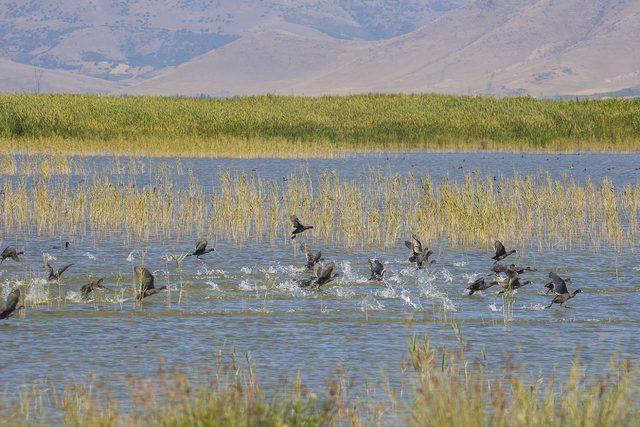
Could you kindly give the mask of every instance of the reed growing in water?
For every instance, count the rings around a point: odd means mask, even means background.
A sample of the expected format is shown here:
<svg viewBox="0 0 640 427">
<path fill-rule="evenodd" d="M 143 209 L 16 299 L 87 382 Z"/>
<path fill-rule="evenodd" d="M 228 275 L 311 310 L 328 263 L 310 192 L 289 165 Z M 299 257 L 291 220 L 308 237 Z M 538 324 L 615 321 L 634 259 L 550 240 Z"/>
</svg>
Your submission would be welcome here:
<svg viewBox="0 0 640 427">
<path fill-rule="evenodd" d="M 266 180 L 256 175 L 221 171 L 216 184 L 204 186 L 190 172 L 163 170 L 140 179 L 128 174 L 107 176 L 98 171 L 73 177 L 40 175 L 28 179 L 20 176 L 4 180 L 1 190 L 4 194 L 0 201 L 0 226 L 5 233 L 90 236 L 96 239 L 115 236 L 137 241 L 159 238 L 192 238 L 197 235 L 243 242 L 251 239 L 288 240 L 290 231 L 289 215 L 293 213 L 314 226 L 304 237 L 323 242 L 351 247 L 365 246 L 382 247 L 395 245 L 412 233 L 418 233 L 426 244 L 445 244 L 451 247 L 488 246 L 496 236 L 512 242 L 569 247 L 576 245 L 626 247 L 634 247 L 638 237 L 638 211 L 640 207 L 640 186 L 631 184 L 617 189 L 610 181 L 578 183 L 568 178 L 518 176 L 497 179 L 481 177 L 471 173 L 458 183 L 447 179 L 434 183 L 430 177 L 386 175 L 372 169 L 367 177 L 356 181 L 343 179 L 334 171 L 325 171 L 315 179 L 307 173 L 295 173 L 285 180 Z"/>
<path fill-rule="evenodd" d="M 461 345 L 454 349 L 434 349 L 428 339 L 410 341 L 408 361 L 404 362 L 406 379 L 403 388 L 407 397 L 401 398 L 399 390 L 387 385 L 388 397 L 371 397 L 369 386 L 357 391 L 344 373 L 327 380 L 326 388 L 320 392 L 307 389 L 299 379 L 289 383 L 285 381 L 268 393 L 262 388 L 250 359 L 239 364 L 237 356 L 221 365 L 219 356 L 215 371 L 204 381 L 190 379 L 181 371 L 159 369 L 155 377 L 132 380 L 125 397 L 116 397 L 96 379 L 70 386 L 59 392 L 53 384 L 46 382 L 42 388 L 34 387 L 23 392 L 16 398 L 0 397 L 0 425 L 44 425 L 53 423 L 74 426 L 137 426 L 158 425 L 171 426 L 204 425 L 255 426 L 405 425 L 445 427 L 462 426 L 612 426 L 634 425 L 640 414 L 640 405 L 637 399 L 640 388 L 640 368 L 630 362 L 615 362 L 601 375 L 587 376 L 577 361 L 560 367 L 560 374 L 529 376 L 522 369 L 509 365 L 491 369 L 492 375 L 486 372 L 488 361 L 468 361 Z"/>
<path fill-rule="evenodd" d="M 482 97 L 431 95 L 375 95 L 304 97 L 265 96 L 214 100 L 180 98 L 136 97 L 122 98 L 68 95 L 0 95 L 0 149 L 6 151 L 52 152 L 85 155 L 113 153 L 117 154 L 183 157 L 299 157 L 339 155 L 352 152 L 424 150 L 490 150 L 575 151 L 579 150 L 614 151 L 631 151 L 640 149 L 640 100 L 538 100 L 528 97 L 499 99 Z"/>
</svg>

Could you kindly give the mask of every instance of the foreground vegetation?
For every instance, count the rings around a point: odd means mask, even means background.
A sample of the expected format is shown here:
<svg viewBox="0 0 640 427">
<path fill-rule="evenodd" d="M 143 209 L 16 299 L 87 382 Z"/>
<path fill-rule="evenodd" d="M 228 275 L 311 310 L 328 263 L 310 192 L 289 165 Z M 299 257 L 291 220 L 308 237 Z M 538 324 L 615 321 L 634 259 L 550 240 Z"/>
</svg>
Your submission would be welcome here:
<svg viewBox="0 0 640 427">
<path fill-rule="evenodd" d="M 354 151 L 447 150 L 563 150 L 630 151 L 640 149 L 640 100 L 579 100 L 574 101 L 538 100 L 526 97 L 501 99 L 436 95 L 368 95 L 318 98 L 265 96 L 219 100 L 142 97 L 121 98 L 65 95 L 0 95 L 0 146 L 4 151 L 55 152 L 71 154 L 116 154 L 166 156 L 239 157 L 263 157 L 332 156 Z"/>
<path fill-rule="evenodd" d="M 54 385 L 49 383 L 23 391 L 18 398 L 0 397 L 0 425 L 29 425 L 61 423 L 72 426 L 172 426 L 203 425 L 246 426 L 407 425 L 444 427 L 449 426 L 622 426 L 635 424 L 640 414 L 640 405 L 637 399 L 640 388 L 639 367 L 627 362 L 613 362 L 605 374 L 588 376 L 577 363 L 561 366 L 558 378 L 551 372 L 530 377 L 522 370 L 509 365 L 497 369 L 486 360 L 471 362 L 465 358 L 462 343 L 454 350 L 436 350 L 425 340 L 414 340 L 409 345 L 409 359 L 403 363 L 406 377 L 404 398 L 400 398 L 400 391 L 384 384 L 387 397 L 372 398 L 368 386 L 356 388 L 344 373 L 328 379 L 326 389 L 317 394 L 305 387 L 299 379 L 291 383 L 285 382 L 268 393 L 263 390 L 248 357 L 248 365 L 234 357 L 223 365 L 219 356 L 215 372 L 208 375 L 209 380 L 190 380 L 183 372 L 159 368 L 156 377 L 130 380 L 128 396 L 118 398 L 96 380 L 70 386 L 59 392 Z"/>
</svg>

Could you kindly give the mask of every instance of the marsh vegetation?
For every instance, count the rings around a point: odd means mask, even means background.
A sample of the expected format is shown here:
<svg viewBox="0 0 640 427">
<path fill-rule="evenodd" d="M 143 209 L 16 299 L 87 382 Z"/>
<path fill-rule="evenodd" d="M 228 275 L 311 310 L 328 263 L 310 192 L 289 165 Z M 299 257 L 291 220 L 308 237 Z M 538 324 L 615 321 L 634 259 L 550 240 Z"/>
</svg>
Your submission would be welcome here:
<svg viewBox="0 0 640 427">
<path fill-rule="evenodd" d="M 632 151 L 640 148 L 640 101 L 623 99 L 561 101 L 520 98 L 501 99 L 436 95 L 368 95 L 316 98 L 264 96 L 220 100 L 138 97 L 119 98 L 90 96 L 51 95 L 0 95 L 0 139 L 4 151 L 53 152 L 81 155 L 108 154 L 195 157 L 323 157 L 348 154 L 354 152 L 429 150 L 461 151 L 480 150 L 519 151 Z"/>
</svg>

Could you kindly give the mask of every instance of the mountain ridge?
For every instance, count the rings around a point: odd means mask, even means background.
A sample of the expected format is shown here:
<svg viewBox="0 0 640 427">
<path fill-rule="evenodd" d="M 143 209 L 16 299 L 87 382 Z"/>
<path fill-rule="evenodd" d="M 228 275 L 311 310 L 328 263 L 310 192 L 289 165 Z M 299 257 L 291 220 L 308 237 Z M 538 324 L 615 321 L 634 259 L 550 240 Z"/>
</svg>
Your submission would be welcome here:
<svg viewBox="0 0 640 427">
<path fill-rule="evenodd" d="M 18 20 L 8 29 L 27 25 L 30 19 L 43 27 L 42 34 L 56 30 L 47 48 L 42 36 L 21 44 L 6 31 L 0 35 L 6 46 L 0 49 L 0 89 L 7 91 L 30 91 L 29 78 L 16 76 L 16 63 L 45 70 L 41 91 L 83 91 L 121 95 L 209 96 L 216 97 L 263 94 L 312 95 L 381 92 L 475 94 L 503 96 L 528 95 L 547 97 L 609 93 L 632 93 L 640 84 L 640 37 L 640 3 L 626 0 L 566 0 L 560 3 L 546 0 L 458 0 L 453 2 L 420 0 L 405 2 L 365 2 L 354 0 L 297 1 L 251 1 L 238 4 L 224 0 L 218 2 L 161 0 L 169 11 L 152 7 L 150 0 L 125 0 L 121 2 L 90 0 L 77 7 L 64 0 L 53 1 L 64 5 L 56 15 L 44 6 L 45 0 L 16 0 Z M 11 8 L 0 6 L 0 20 L 7 20 Z M 76 89 L 68 84 L 76 77 L 80 83 Z"/>
</svg>

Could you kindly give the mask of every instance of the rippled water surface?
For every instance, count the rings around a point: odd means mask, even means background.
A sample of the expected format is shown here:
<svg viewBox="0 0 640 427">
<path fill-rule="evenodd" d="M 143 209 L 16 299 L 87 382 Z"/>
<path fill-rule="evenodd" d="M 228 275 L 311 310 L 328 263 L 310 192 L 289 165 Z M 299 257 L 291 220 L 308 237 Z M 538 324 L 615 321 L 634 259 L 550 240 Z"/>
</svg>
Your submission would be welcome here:
<svg viewBox="0 0 640 427">
<path fill-rule="evenodd" d="M 180 241 L 126 242 L 119 240 L 72 240 L 70 250 L 54 249 L 65 237 L 2 235 L 2 243 L 26 248 L 27 253 L 20 264 L 7 259 L 0 267 L 3 298 L 17 281 L 28 287 L 26 311 L 0 323 L 0 376 L 21 385 L 47 376 L 63 383 L 93 372 L 118 390 L 127 374 L 153 375 L 159 361 L 169 366 L 209 368 L 219 352 L 249 350 L 262 382 L 270 384 L 300 372 L 306 386 L 320 386 L 340 367 L 358 382 L 385 378 L 398 385 L 402 380 L 401 366 L 411 336 L 429 336 L 437 346 L 456 343 L 456 324 L 472 358 L 483 356 L 496 365 L 510 358 L 525 365 L 533 373 L 566 366 L 578 351 L 591 370 L 602 369 L 613 352 L 633 358 L 640 350 L 637 333 L 640 323 L 638 265 L 634 251 L 612 252 L 583 248 L 542 250 L 526 247 L 511 258 L 516 263 L 536 267 L 539 271 L 525 274 L 534 283 L 518 291 L 511 305 L 493 291 L 467 296 L 465 289 L 473 279 L 487 273 L 492 263 L 490 249 L 454 250 L 434 247 L 437 264 L 419 271 L 407 261 L 408 251 L 400 241 L 395 249 L 346 250 L 341 247 L 319 247 L 310 242 L 311 249 L 322 250 L 325 259 L 335 261 L 340 277 L 319 291 L 304 291 L 297 286 L 296 280 L 310 276 L 304 269 L 305 258 L 297 246 L 305 238 L 239 245 L 224 241 L 215 241 L 216 251 L 203 259 L 187 258 L 180 269 L 166 256 L 191 250 L 195 239 L 207 236 L 191 236 Z M 314 175 L 325 169 L 338 170 L 343 178 L 358 179 L 374 168 L 390 173 L 429 174 L 436 180 L 448 175 L 454 179 L 474 170 L 485 175 L 537 174 L 568 175 L 579 181 L 609 177 L 616 185 L 638 184 L 640 155 L 575 154 L 571 155 L 519 154 L 414 154 L 388 156 L 374 155 L 328 160 L 198 160 L 180 159 L 181 166 L 195 170 L 201 183 L 215 185 L 217 171 L 226 168 L 257 173 L 266 178 L 280 178 L 301 167 Z M 167 285 L 170 291 L 151 297 L 140 306 L 134 305 L 133 267 L 139 263 L 142 251 L 146 249 L 145 264 L 155 273 L 157 285 Z M 548 272 L 553 269 L 572 279 L 570 287 L 584 290 L 564 308 L 543 309 L 552 299 L 543 292 Z M 43 257 L 56 266 L 74 262 L 59 284 L 44 284 L 42 267 Z M 90 303 L 81 300 L 77 291 L 84 283 L 102 276 L 109 290 L 99 292 Z M 369 283 L 369 257 L 382 260 L 387 268 L 384 283 Z M 165 162 L 175 166 L 175 160 L 144 160 L 144 175 Z M 111 160 L 96 158 L 77 160 L 90 167 Z"/>
</svg>

